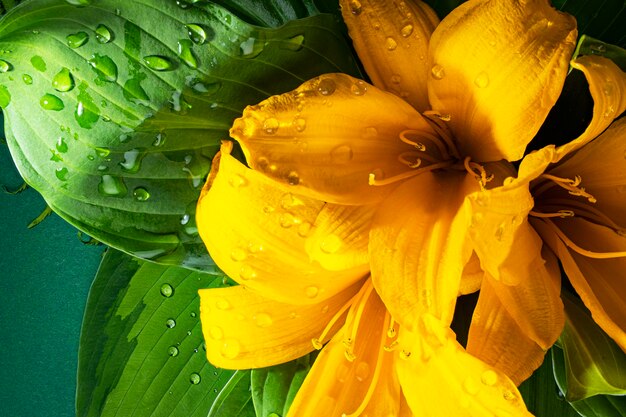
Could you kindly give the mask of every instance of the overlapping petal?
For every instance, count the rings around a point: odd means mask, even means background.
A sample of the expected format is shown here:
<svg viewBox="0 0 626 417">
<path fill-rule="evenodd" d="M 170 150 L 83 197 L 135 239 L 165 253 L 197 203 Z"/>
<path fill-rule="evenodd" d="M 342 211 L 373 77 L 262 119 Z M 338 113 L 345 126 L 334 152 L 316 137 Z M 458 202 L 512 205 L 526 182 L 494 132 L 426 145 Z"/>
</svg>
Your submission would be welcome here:
<svg viewBox="0 0 626 417">
<path fill-rule="evenodd" d="M 404 395 L 415 416 L 444 417 L 491 417 L 495 416 L 530 417 L 531 415 L 526 409 L 523 401 L 513 382 L 503 373 L 487 365 L 467 352 L 456 342 L 454 333 L 434 318 L 426 316 L 424 322 L 417 333 L 400 332 L 400 346 L 407 346 L 407 350 L 396 359 L 396 367 Z"/>
<path fill-rule="evenodd" d="M 473 177 L 464 173 L 429 173 L 420 175 L 402 184 L 381 205 L 374 220 L 370 234 L 371 269 L 374 286 L 394 318 L 404 327 L 412 330 L 419 315 L 428 312 L 447 323 L 451 322 L 463 269 L 472 254 L 467 235 L 471 215 L 463 204 L 466 194 L 478 188 L 478 184 Z"/>
<path fill-rule="evenodd" d="M 618 117 L 626 110 L 626 74 L 612 60 L 599 56 L 582 56 L 571 62 L 572 67 L 583 72 L 589 84 L 590 91 L 594 104 L 592 120 L 580 137 L 557 148 L 554 163 L 566 155 L 583 146 L 595 138 L 601 133 Z"/>
<path fill-rule="evenodd" d="M 429 70 L 428 61 L 428 43 L 431 35 L 439 21 L 433 10 L 421 0 L 410 0 L 398 3 L 392 0 L 342 0 L 340 3 L 344 20 L 349 30 L 349 34 L 360 59 L 374 85 L 386 91 L 391 92 L 405 100 L 421 112 L 430 109 L 426 84 Z"/>
<path fill-rule="evenodd" d="M 523 155 L 527 145 L 537 132 L 559 96 L 568 68 L 568 62 L 575 45 L 577 32 L 575 19 L 552 8 L 547 0 L 504 0 L 500 1 L 474 0 L 462 4 L 448 15 L 437 28 L 431 37 L 430 52 L 432 71 L 428 84 L 429 98 L 433 109 L 450 116 L 449 124 L 463 153 L 479 161 L 519 160 Z"/>
<path fill-rule="evenodd" d="M 353 342 L 355 359 L 350 362 L 346 357 L 346 347 L 343 342 L 351 336 L 351 330 L 346 327 L 339 331 L 320 353 L 300 390 L 291 406 L 288 417 L 300 417 L 337 416 L 342 415 L 350 417 L 359 415 L 382 416 L 398 415 L 401 404 L 401 393 L 398 380 L 393 370 L 393 354 L 383 349 L 388 323 L 385 307 L 376 294 L 373 294 L 364 301 L 362 316 Z"/>
<path fill-rule="evenodd" d="M 231 141 L 223 145 L 221 153 L 214 163 L 214 169 L 198 203 L 197 222 L 200 234 L 214 260 L 231 278 L 261 293 L 266 297 L 287 303 L 314 304 L 331 297 L 367 275 L 369 269 L 365 244 L 356 245 L 360 235 L 366 242 L 370 224 L 363 217 L 368 209 L 364 207 L 342 208 L 293 193 L 288 186 L 277 183 L 255 171 L 247 168 L 230 155 Z M 333 254 L 338 267 L 330 269 L 323 266 L 313 252 L 313 258 L 307 252 L 307 238 L 314 234 L 317 227 L 334 232 L 330 241 L 319 241 L 328 252 Z M 335 208 L 341 210 L 342 228 L 326 223 Z M 344 240 L 351 242 L 351 246 L 344 245 Z"/>
<path fill-rule="evenodd" d="M 312 339 L 318 337 L 331 319 L 359 290 L 361 283 L 357 283 L 327 300 L 316 304 L 296 305 L 276 302 L 242 286 L 225 288 L 200 290 L 200 314 L 208 360 L 218 367 L 232 369 L 246 369 L 270 366 L 290 361 L 302 356 L 313 350 Z M 340 327 L 340 322 L 328 333 L 331 337 Z"/>
<path fill-rule="evenodd" d="M 392 94 L 344 74 L 328 74 L 308 81 L 292 92 L 272 97 L 255 106 L 250 106 L 244 110 L 243 117 L 235 121 L 230 134 L 240 142 L 250 167 L 283 184 L 291 186 L 292 191 L 325 201 L 342 204 L 366 204 L 380 201 L 396 184 L 376 187 L 369 186 L 369 174 L 374 173 L 378 179 L 392 177 L 411 170 L 407 165 L 398 162 L 398 155 L 415 149 L 398 139 L 402 131 L 423 132 L 433 136 L 434 131 L 425 119 L 407 103 Z"/>
</svg>

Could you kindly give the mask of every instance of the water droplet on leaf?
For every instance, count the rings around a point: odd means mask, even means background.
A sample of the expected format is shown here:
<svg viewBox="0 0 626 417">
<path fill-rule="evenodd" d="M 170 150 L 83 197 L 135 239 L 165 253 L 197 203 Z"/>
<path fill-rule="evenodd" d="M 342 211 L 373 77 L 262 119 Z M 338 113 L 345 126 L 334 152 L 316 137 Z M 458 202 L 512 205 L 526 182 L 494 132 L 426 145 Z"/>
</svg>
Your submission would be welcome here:
<svg viewBox="0 0 626 417">
<path fill-rule="evenodd" d="M 191 68 L 198 68 L 198 61 L 192 50 L 193 42 L 187 39 L 183 39 L 178 41 L 178 53 L 181 60 Z"/>
<path fill-rule="evenodd" d="M 203 44 L 207 38 L 207 34 L 205 30 L 201 25 L 197 24 L 188 24 L 184 26 L 187 28 L 189 38 L 196 44 Z"/>
<path fill-rule="evenodd" d="M 23 74 L 22 77 L 23 82 L 27 85 L 31 85 L 33 82 L 33 80 L 31 76 L 27 74 Z"/>
<path fill-rule="evenodd" d="M 112 31 L 106 26 L 102 24 L 99 24 L 95 30 L 96 36 L 97 41 L 101 43 L 107 43 L 111 41 L 113 37 Z"/>
<path fill-rule="evenodd" d="M 5 73 L 11 71 L 13 67 L 12 66 L 8 61 L 1 59 L 0 60 L 0 73 Z"/>
<path fill-rule="evenodd" d="M 68 169 L 64 167 L 60 167 L 62 168 L 58 168 L 55 170 L 55 174 L 58 179 L 62 181 L 66 181 L 67 179 L 66 177 L 68 173 Z"/>
<path fill-rule="evenodd" d="M 58 97 L 54 95 L 50 94 L 46 94 L 40 98 L 40 103 L 41 107 L 47 110 L 59 111 L 64 109 L 64 104 L 62 100 Z"/>
<path fill-rule="evenodd" d="M 46 63 L 45 62 L 41 56 L 33 56 L 30 61 L 33 67 L 36 69 L 41 72 L 45 72 L 47 69 Z"/>
<path fill-rule="evenodd" d="M 201 376 L 197 373 L 192 373 L 190 376 L 190 383 L 194 385 L 198 385 L 201 381 Z"/>
<path fill-rule="evenodd" d="M 176 321 L 172 318 L 170 318 L 166 320 L 165 324 L 167 328 L 174 328 L 176 325 Z"/>
<path fill-rule="evenodd" d="M 156 55 L 150 55 L 148 56 L 144 56 L 143 60 L 146 65 L 151 69 L 157 71 L 169 71 L 174 69 L 175 67 L 174 63 L 168 58 L 164 56 Z"/>
<path fill-rule="evenodd" d="M 179 349 L 175 346 L 170 346 L 168 349 L 168 355 L 172 357 L 176 357 L 179 353 Z"/>
<path fill-rule="evenodd" d="M 74 81 L 73 77 L 68 68 L 62 68 L 53 78 L 52 82 L 52 86 L 58 91 L 63 92 L 71 91 L 74 87 Z"/>
<path fill-rule="evenodd" d="M 117 66 L 111 58 L 105 55 L 95 54 L 90 58 L 89 63 L 97 74 L 99 75 L 99 79 L 104 81 L 111 82 L 116 82 L 118 74 L 118 70 Z"/>
<path fill-rule="evenodd" d="M 69 34 L 66 38 L 67 43 L 69 47 L 75 49 L 83 45 L 88 42 L 89 37 L 87 33 L 82 31 L 73 34 Z"/>
<path fill-rule="evenodd" d="M 127 194 L 127 190 L 126 186 L 121 178 L 106 174 L 101 177 L 101 182 L 99 183 L 98 190 L 101 194 L 108 196 L 117 197 L 122 197 Z"/>
</svg>

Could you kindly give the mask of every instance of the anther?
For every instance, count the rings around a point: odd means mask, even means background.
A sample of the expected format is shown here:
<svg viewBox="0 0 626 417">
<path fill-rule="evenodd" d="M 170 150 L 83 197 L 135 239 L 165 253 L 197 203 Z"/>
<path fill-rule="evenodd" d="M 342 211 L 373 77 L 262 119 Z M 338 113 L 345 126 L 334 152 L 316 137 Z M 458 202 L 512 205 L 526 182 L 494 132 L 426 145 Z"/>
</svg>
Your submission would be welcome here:
<svg viewBox="0 0 626 417">
<path fill-rule="evenodd" d="M 413 161 L 411 161 L 405 157 L 410 152 L 406 152 L 401 154 L 398 156 L 398 161 L 399 161 L 404 164 L 413 169 L 417 168 L 421 165 L 422 161 L 421 158 L 417 158 Z"/>
<path fill-rule="evenodd" d="M 561 218 L 574 217 L 575 213 L 571 210 L 560 210 L 554 213 L 544 213 L 530 210 L 529 215 L 539 218 L 553 218 L 557 217 Z"/>
<path fill-rule="evenodd" d="M 396 340 L 394 340 L 391 344 L 387 345 L 384 346 L 383 349 L 388 352 L 391 352 L 397 349 L 399 342 Z"/>
<path fill-rule="evenodd" d="M 493 174 L 488 176 L 486 171 L 484 167 L 477 163 L 471 162 L 471 157 L 467 156 L 464 160 L 464 166 L 467 172 L 475 176 L 475 177 L 479 182 L 482 189 L 484 189 L 487 183 L 493 180 L 494 176 Z"/>
<path fill-rule="evenodd" d="M 356 358 L 356 356 L 352 350 L 348 350 L 347 348 L 344 353 L 346 359 L 350 362 L 354 362 L 354 361 Z"/>
<path fill-rule="evenodd" d="M 400 140 L 405 143 L 414 147 L 419 151 L 421 152 L 425 152 L 426 151 L 426 147 L 423 143 L 413 141 L 407 138 L 406 134 L 421 134 L 421 132 L 416 130 L 407 129 L 407 130 L 402 131 L 399 135 Z"/>
<path fill-rule="evenodd" d="M 370 173 L 368 177 L 368 184 L 372 186 L 382 186 L 392 184 L 399 181 L 410 178 L 423 173 L 437 169 L 442 168 L 448 167 L 452 165 L 452 161 L 446 161 L 425 166 L 419 169 L 413 171 L 409 171 L 393 176 L 389 178 L 381 179 L 377 179 L 375 173 Z"/>
<path fill-rule="evenodd" d="M 402 350 L 399 355 L 401 359 L 405 359 L 405 360 L 410 358 L 411 354 L 411 352 L 410 351 Z"/>
<path fill-rule="evenodd" d="M 318 338 L 314 338 L 311 340 L 313 347 L 317 350 L 321 350 L 323 347 L 323 343 Z"/>
</svg>

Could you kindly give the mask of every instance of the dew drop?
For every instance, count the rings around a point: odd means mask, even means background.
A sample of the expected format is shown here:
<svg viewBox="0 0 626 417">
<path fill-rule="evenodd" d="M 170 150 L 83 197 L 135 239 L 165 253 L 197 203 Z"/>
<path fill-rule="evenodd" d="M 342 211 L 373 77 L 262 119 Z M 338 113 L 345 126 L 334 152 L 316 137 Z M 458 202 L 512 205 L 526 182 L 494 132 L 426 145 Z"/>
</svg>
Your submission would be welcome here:
<svg viewBox="0 0 626 417">
<path fill-rule="evenodd" d="M 325 314 L 329 311 L 329 306 L 327 305 L 325 305 L 321 310 L 322 313 Z"/>
<path fill-rule="evenodd" d="M 232 339 L 227 339 L 229 340 L 225 340 L 222 346 L 221 351 L 222 356 L 228 359 L 233 359 L 237 357 L 240 353 L 241 349 L 240 343 L 236 340 Z"/>
<path fill-rule="evenodd" d="M 387 37 L 385 42 L 385 46 L 387 50 L 392 51 L 396 49 L 397 48 L 397 44 L 396 40 L 392 37 Z"/>
<path fill-rule="evenodd" d="M 62 92 L 66 92 L 72 90 L 74 87 L 74 81 L 73 77 L 68 68 L 63 68 L 52 78 L 52 85 L 55 90 Z"/>
<path fill-rule="evenodd" d="M 255 38 L 250 36 L 248 39 L 240 43 L 240 53 L 242 57 L 247 58 L 253 58 L 259 55 L 263 50 L 265 46 L 264 42 L 260 39 Z"/>
<path fill-rule="evenodd" d="M 190 317 L 194 318 L 198 315 L 196 313 L 192 311 L 191 313 L 190 311 Z"/>
<path fill-rule="evenodd" d="M 269 118 L 264 121 L 263 125 L 263 129 L 267 134 L 271 135 L 275 134 L 278 130 L 280 126 L 280 125 L 279 121 L 275 118 Z"/>
<path fill-rule="evenodd" d="M 397 74 L 393 74 L 390 79 L 390 82 L 394 84 L 399 84 L 401 81 L 401 76 Z"/>
<path fill-rule="evenodd" d="M 225 299 L 222 298 L 217 300 L 215 305 L 217 309 L 222 310 L 227 310 L 231 308 L 232 307 L 230 303 Z"/>
<path fill-rule="evenodd" d="M 310 286 L 305 289 L 305 295 L 309 298 L 316 298 L 319 292 L 319 288 L 315 286 Z"/>
<path fill-rule="evenodd" d="M 283 49 L 293 51 L 298 51 L 302 49 L 303 48 L 304 40 L 305 39 L 304 35 L 298 35 L 287 39 L 283 42 L 279 44 L 281 49 Z"/>
<path fill-rule="evenodd" d="M 90 58 L 89 63 L 99 76 L 101 80 L 109 82 L 116 82 L 118 74 L 118 70 L 117 66 L 114 62 L 110 57 L 103 55 L 95 54 Z"/>
<path fill-rule="evenodd" d="M 363 135 L 362 133 L 363 138 L 370 139 L 376 138 L 378 134 L 378 130 L 374 127 L 367 127 L 363 129 Z"/>
<path fill-rule="evenodd" d="M 351 147 L 347 145 L 340 145 L 331 150 L 330 157 L 331 155 L 331 159 L 334 163 L 341 164 L 345 164 L 351 161 L 353 157 L 353 151 Z"/>
<path fill-rule="evenodd" d="M 68 146 L 64 139 L 65 138 L 59 137 L 58 141 L 57 139 L 56 148 L 58 152 L 64 153 L 68 151 Z"/>
<path fill-rule="evenodd" d="M 22 77 L 23 82 L 27 85 L 31 85 L 33 82 L 33 80 L 31 76 L 27 74 L 23 74 Z"/>
<path fill-rule="evenodd" d="M 241 269 L 240 267 L 239 275 L 241 279 L 247 281 L 256 278 L 257 274 L 256 272 L 253 268 L 248 265 L 242 265 Z"/>
<path fill-rule="evenodd" d="M 293 171 L 291 171 L 287 176 L 287 183 L 290 185 L 298 185 L 300 182 L 300 178 L 297 172 Z"/>
<path fill-rule="evenodd" d="M 192 68 L 198 68 L 198 61 L 192 49 L 193 44 L 191 40 L 186 39 L 178 40 L 178 54 L 181 60 L 187 65 Z"/>
<path fill-rule="evenodd" d="M 355 373 L 355 377 L 357 381 L 361 382 L 365 381 L 368 377 L 370 373 L 370 366 L 365 362 L 361 362 L 357 365 Z"/>
<path fill-rule="evenodd" d="M 170 318 L 166 320 L 165 324 L 167 328 L 174 328 L 176 325 L 176 321 L 172 318 Z"/>
<path fill-rule="evenodd" d="M 239 174 L 236 174 L 231 177 L 230 177 L 228 181 L 231 187 L 235 188 L 239 188 L 244 186 L 247 184 L 247 180 Z"/>
<path fill-rule="evenodd" d="M 102 195 L 114 197 L 121 197 L 125 196 L 127 192 L 127 188 L 122 179 L 111 175 L 106 174 L 101 177 L 101 181 L 98 186 L 98 190 Z"/>
<path fill-rule="evenodd" d="M 156 135 L 154 140 L 152 144 L 153 146 L 158 147 L 163 146 L 166 140 L 166 134 L 162 132 L 161 132 Z"/>
<path fill-rule="evenodd" d="M 179 349 L 175 346 L 170 346 L 167 351 L 169 356 L 174 357 L 178 356 L 179 352 Z"/>
<path fill-rule="evenodd" d="M 55 170 L 55 174 L 58 179 L 62 181 L 66 181 L 67 179 L 68 169 L 64 167 L 60 167 L 62 168 L 58 168 Z"/>
<path fill-rule="evenodd" d="M 174 288 L 169 284 L 168 283 L 164 283 L 160 288 L 160 291 L 161 295 L 167 298 L 171 297 L 174 293 Z"/>
<path fill-rule="evenodd" d="M 145 155 L 145 149 L 140 148 L 136 148 L 124 152 L 124 160 L 121 162 L 119 164 L 125 172 L 132 173 L 137 173 L 140 169 L 142 160 Z"/>
<path fill-rule="evenodd" d="M 406 24 L 401 30 L 401 35 L 406 38 L 407 37 L 409 37 L 413 32 L 413 26 L 409 24 Z"/>
<path fill-rule="evenodd" d="M 361 96 L 365 94 L 367 90 L 367 87 L 363 81 L 357 81 L 357 82 L 351 85 L 351 90 L 352 94 L 359 96 Z"/>
<path fill-rule="evenodd" d="M 357 15 L 357 16 L 361 14 L 362 10 L 362 5 L 360 1 L 356 0 L 352 0 L 349 4 L 350 10 L 352 14 Z"/>
<path fill-rule="evenodd" d="M 503 395 L 503 398 L 508 401 L 512 401 L 516 399 L 517 398 L 516 394 L 509 390 L 505 390 L 502 395 Z"/>
<path fill-rule="evenodd" d="M 82 31 L 76 33 L 67 35 L 66 39 L 67 43 L 70 48 L 75 49 L 83 45 L 88 42 L 89 37 L 87 33 Z"/>
<path fill-rule="evenodd" d="M 64 109 L 64 104 L 62 100 L 58 97 L 54 95 L 50 94 L 46 94 L 40 98 L 40 103 L 41 107 L 47 110 L 59 111 Z"/>
<path fill-rule="evenodd" d="M 96 147 L 95 150 L 97 155 L 102 158 L 107 158 L 110 154 L 111 152 L 109 148 L 100 147 Z"/>
<path fill-rule="evenodd" d="M 102 24 L 99 24 L 96 29 L 95 31 L 96 35 L 96 38 L 98 42 L 103 44 L 107 43 L 111 41 L 113 37 L 113 35 L 110 29 L 106 26 Z"/>
<path fill-rule="evenodd" d="M 209 337 L 214 340 L 222 340 L 224 335 L 223 330 L 218 326 L 211 326 L 209 329 Z"/>
<path fill-rule="evenodd" d="M 493 412 L 495 412 L 495 417 L 513 417 L 513 415 L 509 412 L 505 410 L 501 409 L 497 409 Z"/>
<path fill-rule="evenodd" d="M 281 227 L 286 228 L 288 228 L 292 227 L 295 223 L 295 218 L 292 214 L 288 213 L 282 213 L 279 220 Z"/>
<path fill-rule="evenodd" d="M 442 80 L 445 76 L 445 72 L 444 68 L 440 65 L 436 64 L 431 69 L 431 73 L 432 77 L 438 80 Z"/>
<path fill-rule="evenodd" d="M 131 102 L 136 104 L 140 104 L 149 107 L 150 105 L 150 98 L 147 93 L 141 85 L 141 78 L 130 78 L 124 83 L 123 90 L 123 94 L 125 99 Z"/>
<path fill-rule="evenodd" d="M 136 187 L 133 191 L 133 196 L 137 202 L 138 201 L 143 202 L 148 200 L 150 198 L 150 194 L 145 187 Z"/>
<path fill-rule="evenodd" d="M 469 377 L 467 378 L 466 378 L 463 384 L 463 387 L 466 392 L 470 395 L 474 396 L 475 395 L 479 392 L 480 388 L 480 387 L 473 378 Z"/>
<path fill-rule="evenodd" d="M 336 89 L 336 86 L 335 81 L 329 78 L 325 78 L 325 79 L 320 80 L 317 87 L 318 92 L 323 95 L 326 96 L 333 94 Z"/>
<path fill-rule="evenodd" d="M 246 259 L 247 255 L 245 251 L 240 248 L 236 248 L 232 250 L 230 255 L 232 260 L 236 262 L 240 262 Z"/>
<path fill-rule="evenodd" d="M 191 384 L 196 385 L 200 384 L 201 380 L 201 376 L 197 373 L 194 373 L 190 374 L 190 379 L 189 379 Z"/>
<path fill-rule="evenodd" d="M 311 223 L 307 222 L 302 222 L 298 227 L 298 235 L 303 238 L 309 236 L 309 235 L 311 231 L 312 227 Z"/>
<path fill-rule="evenodd" d="M 13 67 L 12 66 L 9 62 L 2 59 L 0 59 L 0 73 L 5 73 L 11 71 Z"/>
<path fill-rule="evenodd" d="M 303 132 L 306 128 L 306 120 L 302 118 L 295 118 L 292 123 L 296 130 L 296 131 L 301 132 Z"/>
<path fill-rule="evenodd" d="M 207 38 L 207 34 L 205 30 L 201 25 L 197 24 L 187 24 L 185 26 L 190 40 L 196 44 L 203 44 Z"/>
<path fill-rule="evenodd" d="M 30 61 L 32 66 L 36 69 L 41 72 L 45 72 L 47 69 L 46 63 L 45 62 L 41 56 L 33 56 Z"/>
<path fill-rule="evenodd" d="M 263 328 L 268 327 L 272 325 L 273 321 L 270 315 L 266 313 L 257 313 L 253 318 L 254 321 L 257 326 Z"/>
<path fill-rule="evenodd" d="M 474 84 L 479 88 L 484 88 L 488 86 L 489 84 L 489 77 L 487 73 L 483 71 L 484 72 L 479 73 L 475 79 L 474 80 Z"/>
<path fill-rule="evenodd" d="M 169 71 L 174 69 L 174 63 L 168 58 L 164 56 L 156 55 L 150 55 L 142 57 L 144 62 L 150 69 L 156 71 Z"/>
<path fill-rule="evenodd" d="M 492 386 L 496 384 L 498 380 L 498 377 L 496 372 L 492 370 L 487 370 L 482 373 L 481 378 L 482 383 L 488 386 Z"/>
<path fill-rule="evenodd" d="M 342 241 L 337 235 L 333 234 L 329 234 L 321 239 L 319 243 L 320 249 L 324 252 L 328 254 L 336 253 L 342 246 Z"/>
</svg>

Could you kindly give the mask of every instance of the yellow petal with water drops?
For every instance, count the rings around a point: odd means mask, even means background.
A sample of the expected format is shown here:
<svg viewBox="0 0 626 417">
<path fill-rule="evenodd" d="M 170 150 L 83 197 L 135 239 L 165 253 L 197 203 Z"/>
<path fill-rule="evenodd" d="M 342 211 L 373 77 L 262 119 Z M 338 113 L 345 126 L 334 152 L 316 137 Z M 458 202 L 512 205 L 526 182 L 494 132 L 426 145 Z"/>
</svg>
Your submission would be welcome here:
<svg viewBox="0 0 626 417">
<path fill-rule="evenodd" d="M 483 281 L 478 302 L 471 322 L 467 347 L 468 352 L 507 375 L 518 385 L 530 376 L 542 363 L 546 351 L 560 335 L 564 324 L 563 307 L 559 296 L 560 272 L 556 258 L 547 248 L 542 254 L 548 261 L 545 268 L 539 267 L 535 274 L 523 277 L 517 286 L 507 286 L 487 275 Z"/>
<path fill-rule="evenodd" d="M 481 261 L 481 267 L 493 277 L 508 285 L 517 285 L 524 276 L 528 276 L 543 262 L 541 258 L 541 240 L 532 230 L 526 220 L 529 213 L 535 205 L 529 187 L 530 182 L 542 175 L 554 155 L 554 147 L 550 146 L 527 155 L 520 165 L 517 178 L 510 177 L 504 180 L 503 186 L 478 191 L 469 196 L 473 214 L 472 217 L 471 236 L 475 251 Z"/>
<path fill-rule="evenodd" d="M 401 393 L 398 381 L 393 369 L 393 353 L 384 349 L 388 338 L 387 333 L 390 322 L 384 306 L 374 291 L 370 291 L 354 306 L 353 317 L 359 314 L 358 321 L 346 324 L 321 351 L 292 404 L 287 417 L 314 417 L 323 416 L 334 417 L 381 416 L 393 416 L 398 415 L 401 402 Z M 349 356 L 346 349 L 351 349 Z"/>
<path fill-rule="evenodd" d="M 553 220 L 536 220 L 532 223 L 559 258 L 572 285 L 592 314 L 593 320 L 626 352 L 626 293 L 623 286 L 626 281 L 626 238 L 610 229 L 574 216 L 573 218 Z M 597 257 L 602 255 L 615 254 L 621 256 L 602 259 Z"/>
<path fill-rule="evenodd" d="M 619 232 L 626 232 L 626 118 L 621 118 L 615 122 L 597 138 L 572 154 L 569 158 L 561 162 L 550 169 L 549 173 L 561 178 L 574 178 L 578 176 L 581 180 L 580 186 L 584 187 L 587 192 L 595 198 L 596 203 L 588 203 L 586 199 L 569 195 L 565 192 L 564 194 L 568 200 L 577 204 L 577 208 L 584 208 L 584 211 L 579 210 L 577 214 L 589 216 Z"/>
<path fill-rule="evenodd" d="M 421 0 L 411 0 L 400 2 L 389 0 L 342 0 L 340 3 L 343 17 L 359 57 L 367 73 L 373 84 L 402 98 L 421 112 L 429 109 L 428 97 L 426 82 L 430 69 L 428 65 L 428 41 L 439 21 L 433 10 Z"/>
<path fill-rule="evenodd" d="M 230 155 L 231 142 L 225 142 L 220 155 L 214 161 L 213 170 L 199 200 L 196 217 L 199 232 L 210 254 L 220 268 L 231 278 L 269 298 L 288 303 L 317 303 L 334 295 L 368 274 L 368 268 L 365 248 L 362 256 L 353 256 L 343 264 L 344 270 L 330 270 L 310 258 L 307 252 L 307 237 L 316 229 L 318 214 L 325 212 L 326 203 L 293 193 L 289 187 L 278 183 L 246 167 Z M 354 234 L 364 225 L 362 219 L 346 218 L 342 231 L 348 233 L 352 224 Z M 345 248 L 343 252 L 349 253 L 352 248 Z M 343 246 L 342 235 L 337 236 Z M 322 218 L 318 224 L 324 227 Z"/>
<path fill-rule="evenodd" d="M 514 161 L 522 158 L 527 145 L 538 131 L 560 94 L 569 67 L 568 63 L 575 45 L 577 33 L 575 18 L 552 8 L 547 0 L 504 0 L 500 1 L 472 0 L 462 4 L 445 18 L 432 35 L 430 44 L 431 76 L 428 83 L 429 97 L 433 110 L 450 116 L 449 124 L 455 135 L 462 153 L 482 162 L 504 159 Z"/>
<path fill-rule="evenodd" d="M 242 286 L 224 288 L 199 290 L 200 300 L 200 315 L 208 360 L 216 366 L 229 369 L 245 369 L 265 367 L 288 362 L 304 355 L 313 350 L 312 339 L 319 337 L 338 312 L 340 316 L 327 330 L 321 342 L 326 342 L 341 326 L 345 314 L 341 313 L 344 306 L 357 292 L 362 284 L 358 283 L 327 300 L 317 304 L 297 305 L 282 303 L 266 298 L 251 290 Z"/>
<path fill-rule="evenodd" d="M 381 205 L 374 219 L 370 236 L 370 262 L 374 285 L 393 317 L 404 327 L 411 329 L 419 315 L 429 312 L 447 323 L 451 321 L 464 267 L 472 254 L 467 235 L 471 215 L 463 203 L 466 195 L 479 187 L 474 178 L 464 173 L 437 173 L 427 172 L 407 181 L 397 188 Z"/>
<path fill-rule="evenodd" d="M 366 204 L 379 201 L 398 184 L 369 186 L 370 173 L 377 179 L 394 177 L 414 171 L 408 164 L 402 162 L 401 155 L 416 155 L 416 145 L 407 144 L 399 138 L 408 134 L 418 142 L 421 132 L 431 137 L 436 134 L 426 120 L 406 102 L 373 86 L 344 74 L 327 74 L 306 82 L 293 92 L 271 97 L 258 105 L 245 108 L 242 118 L 236 120 L 230 134 L 241 143 L 248 163 L 252 168 L 277 181 L 290 187 L 292 191 L 330 202 L 342 204 Z"/>
<path fill-rule="evenodd" d="M 582 56 L 571 62 L 572 67 L 583 72 L 587 80 L 594 103 L 592 119 L 584 132 L 576 139 L 564 145 L 558 147 L 555 162 L 559 160 L 569 153 L 583 146 L 601 133 L 618 117 L 626 110 L 626 73 L 619 68 L 614 62 L 607 58 L 599 56 Z"/>
<path fill-rule="evenodd" d="M 432 316 L 424 316 L 416 333 L 400 332 L 399 339 L 399 349 L 403 349 L 396 360 L 396 367 L 404 395 L 415 416 L 444 417 L 528 417 L 532 416 L 526 409 L 522 398 L 514 384 L 504 373 L 488 365 L 465 351 L 456 340 L 453 332 Z"/>
</svg>

